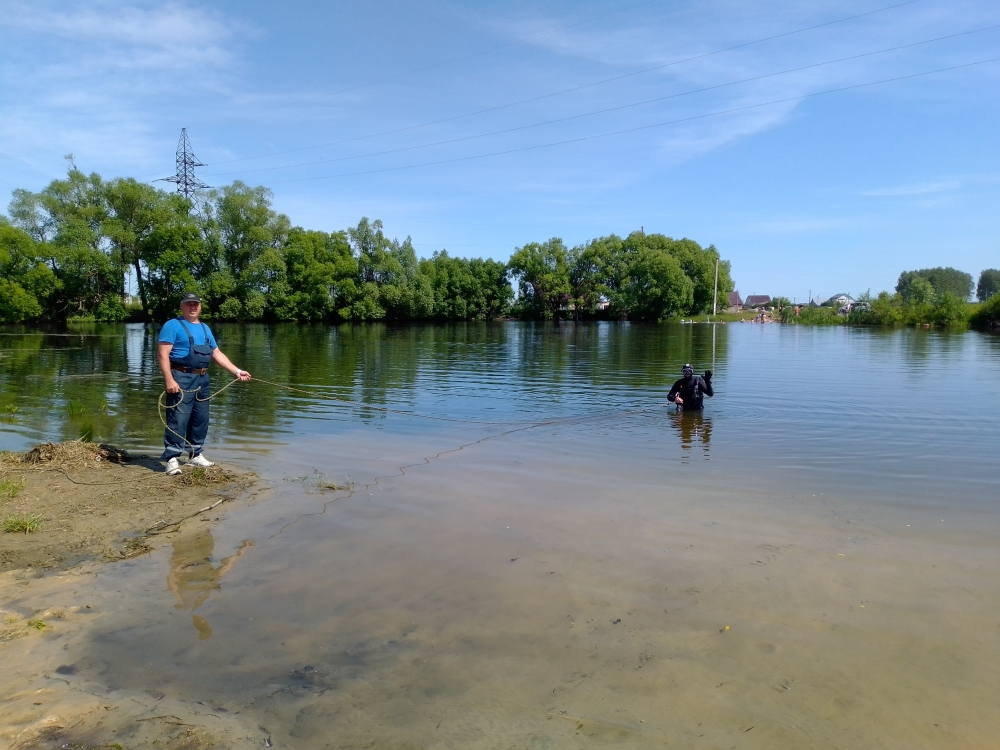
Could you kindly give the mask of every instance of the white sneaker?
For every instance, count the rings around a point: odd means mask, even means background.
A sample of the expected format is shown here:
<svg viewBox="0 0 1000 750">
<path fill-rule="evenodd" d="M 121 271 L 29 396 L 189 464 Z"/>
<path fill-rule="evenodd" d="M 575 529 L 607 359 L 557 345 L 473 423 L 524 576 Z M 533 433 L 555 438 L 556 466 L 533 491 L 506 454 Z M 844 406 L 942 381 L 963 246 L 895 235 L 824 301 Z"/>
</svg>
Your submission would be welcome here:
<svg viewBox="0 0 1000 750">
<path fill-rule="evenodd" d="M 187 465 L 189 465 L 204 468 L 210 467 L 215 465 L 214 462 L 209 461 L 201 454 L 200 454 L 188 460 Z"/>
<path fill-rule="evenodd" d="M 177 458 L 176 457 L 168 459 L 166 466 L 166 475 L 177 475 L 181 473 L 181 469 Z"/>
</svg>

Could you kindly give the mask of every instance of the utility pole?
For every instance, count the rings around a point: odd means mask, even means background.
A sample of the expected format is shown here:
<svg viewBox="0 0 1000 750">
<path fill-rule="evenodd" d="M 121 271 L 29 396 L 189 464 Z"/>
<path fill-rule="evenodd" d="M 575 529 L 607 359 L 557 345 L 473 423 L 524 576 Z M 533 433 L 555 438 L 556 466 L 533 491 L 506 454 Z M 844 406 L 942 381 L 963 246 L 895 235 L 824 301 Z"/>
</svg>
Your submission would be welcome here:
<svg viewBox="0 0 1000 750">
<path fill-rule="evenodd" d="M 715 282 L 713 300 L 713 316 L 715 316 L 717 312 L 717 303 L 718 281 L 718 276 L 719 260 L 717 257 L 715 267 Z"/>
<path fill-rule="evenodd" d="M 193 169 L 204 165 L 194 156 L 186 129 L 182 128 L 176 154 L 176 175 L 155 181 L 164 181 L 176 183 L 178 193 L 183 194 L 185 198 L 191 199 L 195 192 L 200 189 L 205 189 L 209 187 L 196 177 Z"/>
</svg>

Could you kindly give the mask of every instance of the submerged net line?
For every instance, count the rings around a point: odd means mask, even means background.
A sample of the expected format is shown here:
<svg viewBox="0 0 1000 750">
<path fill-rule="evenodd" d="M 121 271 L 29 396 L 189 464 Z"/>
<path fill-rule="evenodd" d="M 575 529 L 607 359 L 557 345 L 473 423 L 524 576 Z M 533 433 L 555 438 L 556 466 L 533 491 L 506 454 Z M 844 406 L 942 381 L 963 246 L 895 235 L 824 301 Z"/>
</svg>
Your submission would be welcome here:
<svg viewBox="0 0 1000 750">
<path fill-rule="evenodd" d="M 431 465 L 431 462 L 449 454 L 456 453 L 487 442 L 501 439 L 509 435 L 534 429 L 550 424 L 575 422 L 580 423 L 612 415 L 636 414 L 654 410 L 662 407 L 654 406 L 624 409 L 550 420 L 546 422 L 531 423 L 513 427 L 493 435 L 488 435 L 452 448 L 445 449 L 430 456 L 425 456 L 412 463 L 396 467 L 396 473 L 375 476 L 371 481 L 362 485 L 359 491 L 352 481 L 348 486 L 332 488 L 334 492 L 346 492 L 341 496 L 332 498 L 322 503 L 320 510 L 302 513 L 280 527 L 266 539 L 271 540 L 306 518 L 325 514 L 331 505 L 340 500 L 352 498 L 361 491 L 377 488 L 382 489 L 381 480 L 407 476 L 407 469 Z"/>
<path fill-rule="evenodd" d="M 401 409 L 374 405 L 318 391 L 305 389 L 260 378 L 251 378 L 250 383 L 257 382 L 288 391 L 304 394 L 316 399 L 331 401 L 348 406 L 420 419 L 443 422 L 489 426 L 523 427 L 536 427 L 631 413 L 637 413 L 655 407 L 611 409 L 589 414 L 538 420 L 516 420 L 498 421 L 467 419 L 427 414 Z M 165 417 L 165 410 L 178 407 L 187 393 L 197 394 L 200 389 L 188 390 L 180 389 L 180 398 L 176 404 L 171 405 L 165 404 L 166 391 L 161 392 L 157 404 L 160 419 L 166 429 L 191 446 L 187 438 L 170 428 Z M 209 401 L 240 381 L 237 377 L 205 398 L 194 397 L 199 401 Z"/>
</svg>

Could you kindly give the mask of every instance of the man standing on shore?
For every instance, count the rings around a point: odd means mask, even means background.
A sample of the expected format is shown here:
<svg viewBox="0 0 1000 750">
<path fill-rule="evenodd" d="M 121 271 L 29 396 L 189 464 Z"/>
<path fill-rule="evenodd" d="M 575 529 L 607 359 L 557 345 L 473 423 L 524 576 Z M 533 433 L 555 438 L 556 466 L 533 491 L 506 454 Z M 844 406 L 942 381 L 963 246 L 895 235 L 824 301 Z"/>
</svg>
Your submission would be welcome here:
<svg viewBox="0 0 1000 750">
<path fill-rule="evenodd" d="M 165 381 L 167 396 L 163 459 L 167 461 L 166 474 L 175 475 L 181 472 L 178 459 L 187 449 L 190 455 L 188 466 L 207 467 L 214 465 L 202 455 L 209 424 L 209 407 L 210 385 L 207 367 L 212 360 L 242 381 L 251 380 L 250 374 L 236 367 L 218 347 L 215 338 L 207 325 L 200 322 L 201 300 L 197 294 L 185 293 L 180 300 L 181 316 L 169 321 L 162 327 L 158 339 L 158 362 Z"/>
<path fill-rule="evenodd" d="M 680 408 L 687 410 L 701 410 L 703 406 L 703 395 L 711 397 L 715 395 L 711 383 L 711 379 L 713 374 L 711 370 L 706 370 L 703 376 L 694 376 L 692 364 L 685 364 L 682 369 L 682 378 L 675 381 L 667 397 L 668 401 L 676 404 Z"/>
</svg>

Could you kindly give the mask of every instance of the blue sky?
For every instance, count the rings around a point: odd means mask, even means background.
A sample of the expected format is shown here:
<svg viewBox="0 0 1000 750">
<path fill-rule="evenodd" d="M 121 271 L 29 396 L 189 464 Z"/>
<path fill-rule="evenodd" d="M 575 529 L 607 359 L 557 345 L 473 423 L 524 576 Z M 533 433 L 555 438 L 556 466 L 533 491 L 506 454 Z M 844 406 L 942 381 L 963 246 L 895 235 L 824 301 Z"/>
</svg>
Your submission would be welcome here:
<svg viewBox="0 0 1000 750">
<path fill-rule="evenodd" d="M 892 288 L 901 270 L 949 264 L 972 273 L 1000 265 L 1000 151 L 998 147 L 1000 60 L 1000 43 L 999 4 L 985 0 L 847 0 L 740 2 L 733 0 L 630 0 L 511 2 L 181 2 L 5 0 L 0 25 L 0 196 L 18 187 L 37 190 L 65 173 L 64 154 L 72 153 L 83 171 L 150 179 L 171 174 L 179 129 L 187 127 L 205 182 L 216 186 L 238 179 L 272 188 L 275 207 L 303 227 L 332 231 L 356 223 L 361 216 L 382 219 L 390 236 L 411 236 L 419 255 L 446 248 L 453 255 L 506 259 L 516 246 L 557 236 L 570 245 L 639 228 L 716 245 L 731 262 L 739 291 L 796 297 Z M 910 78 L 831 93 L 821 92 L 906 76 Z"/>
</svg>

